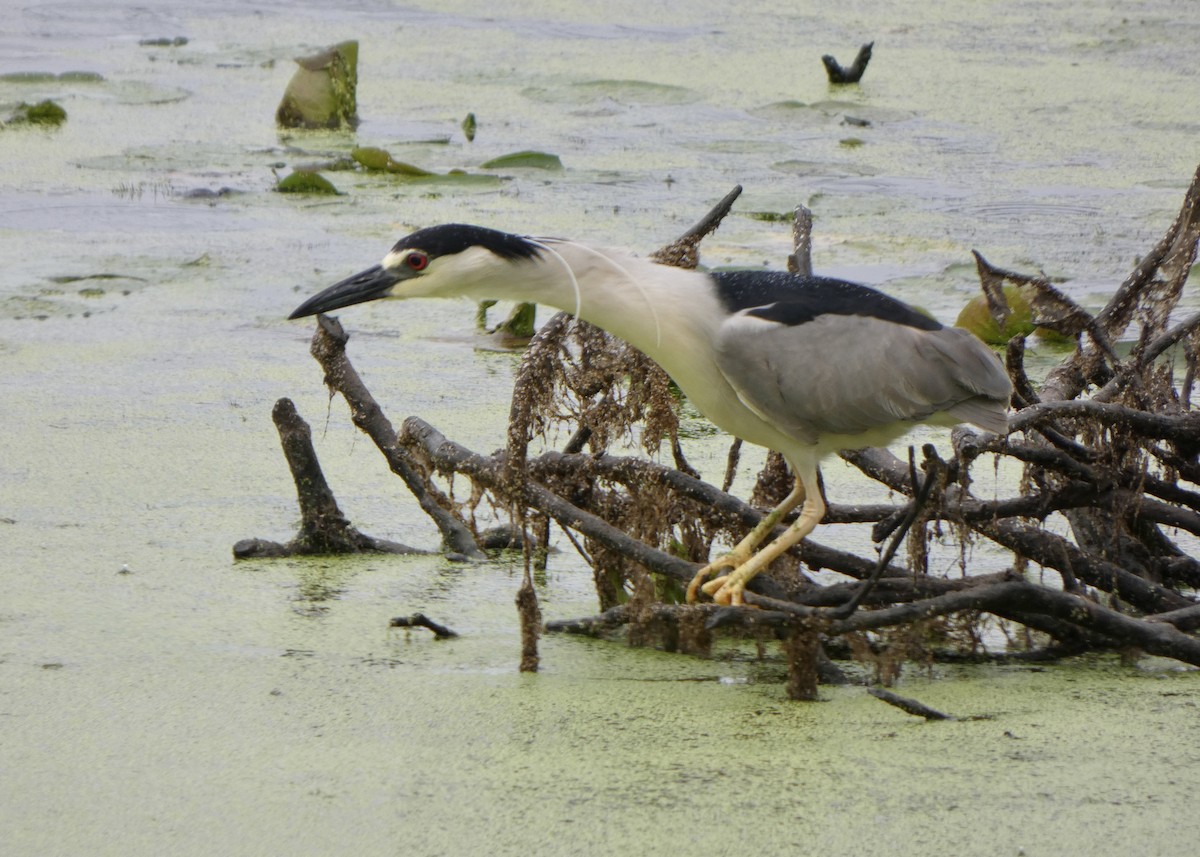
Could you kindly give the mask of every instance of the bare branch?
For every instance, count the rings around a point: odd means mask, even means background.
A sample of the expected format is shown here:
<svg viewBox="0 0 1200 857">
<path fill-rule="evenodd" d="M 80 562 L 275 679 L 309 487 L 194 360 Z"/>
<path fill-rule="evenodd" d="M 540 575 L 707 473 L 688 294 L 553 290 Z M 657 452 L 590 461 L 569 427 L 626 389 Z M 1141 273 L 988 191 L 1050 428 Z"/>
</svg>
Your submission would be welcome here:
<svg viewBox="0 0 1200 857">
<path fill-rule="evenodd" d="M 904 697 L 882 688 L 876 687 L 870 687 L 867 691 L 870 695 L 902 710 L 911 715 L 921 717 L 927 720 L 953 720 L 957 718 L 939 711 L 910 698 Z"/>
<path fill-rule="evenodd" d="M 423 510 L 438 526 L 447 549 L 470 558 L 481 559 L 485 557 L 466 525 L 449 511 L 450 502 L 422 477 L 409 457 L 397 447 L 395 430 L 346 357 L 345 348 L 349 338 L 335 318 L 320 315 L 310 350 L 325 371 L 325 382 L 332 392 L 340 393 L 350 406 L 353 422 L 370 437 L 385 458 L 393 472 L 400 476 Z"/>
<path fill-rule="evenodd" d="M 432 631 L 437 639 L 451 639 L 459 636 L 455 631 L 430 619 L 421 613 L 415 613 L 408 617 L 397 617 L 390 619 L 389 627 L 423 627 Z"/>
</svg>

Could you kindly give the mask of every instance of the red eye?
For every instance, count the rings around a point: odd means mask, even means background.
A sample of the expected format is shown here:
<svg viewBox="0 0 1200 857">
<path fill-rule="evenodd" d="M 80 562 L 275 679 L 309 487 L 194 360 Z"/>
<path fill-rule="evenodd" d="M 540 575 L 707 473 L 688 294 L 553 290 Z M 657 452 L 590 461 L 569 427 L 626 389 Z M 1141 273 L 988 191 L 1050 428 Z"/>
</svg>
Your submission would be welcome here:
<svg viewBox="0 0 1200 857">
<path fill-rule="evenodd" d="M 426 268 L 429 261 L 428 256 L 420 252 L 412 252 L 405 259 L 406 264 L 414 271 L 420 271 Z"/>
</svg>

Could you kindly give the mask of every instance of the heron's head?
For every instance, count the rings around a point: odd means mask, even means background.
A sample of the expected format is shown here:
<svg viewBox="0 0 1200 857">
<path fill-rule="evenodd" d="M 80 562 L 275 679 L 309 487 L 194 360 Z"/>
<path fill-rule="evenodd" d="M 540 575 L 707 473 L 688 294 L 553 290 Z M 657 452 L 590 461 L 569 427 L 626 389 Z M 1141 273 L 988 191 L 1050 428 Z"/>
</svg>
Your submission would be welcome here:
<svg viewBox="0 0 1200 857">
<path fill-rule="evenodd" d="M 445 297 L 469 295 L 505 298 L 505 273 L 519 279 L 519 263 L 538 259 L 543 246 L 531 239 L 482 227 L 460 224 L 447 224 L 419 230 L 398 241 L 379 264 L 334 284 L 301 304 L 288 318 L 293 319 L 319 314 L 355 304 L 384 298 Z M 495 294 L 475 295 L 485 286 L 494 290 Z"/>
</svg>

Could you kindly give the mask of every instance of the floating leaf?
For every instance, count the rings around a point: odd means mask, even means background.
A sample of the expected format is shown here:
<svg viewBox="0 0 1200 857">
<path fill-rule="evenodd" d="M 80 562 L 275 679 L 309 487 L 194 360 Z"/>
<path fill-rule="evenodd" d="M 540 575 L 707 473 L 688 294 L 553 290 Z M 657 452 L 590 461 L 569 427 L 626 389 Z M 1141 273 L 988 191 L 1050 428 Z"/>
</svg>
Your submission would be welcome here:
<svg viewBox="0 0 1200 857">
<path fill-rule="evenodd" d="M 388 161 L 387 172 L 413 177 L 427 177 L 437 175 L 434 173 L 407 163 L 393 160 Z"/>
<path fill-rule="evenodd" d="M 462 124 L 462 129 L 468 142 L 473 142 L 476 135 L 477 125 L 475 114 L 473 112 L 467 114 Z"/>
<path fill-rule="evenodd" d="M 485 169 L 527 168 L 550 170 L 563 170 L 562 162 L 557 155 L 531 150 L 525 150 L 504 155 L 485 162 L 480 166 Z"/>
<path fill-rule="evenodd" d="M 351 157 L 368 170 L 388 172 L 407 176 L 418 177 L 433 176 L 431 172 L 407 163 L 394 160 L 386 150 L 376 147 L 358 147 L 351 151 Z"/>
<path fill-rule="evenodd" d="M 390 154 L 384 149 L 376 147 L 357 147 L 351 151 L 351 157 L 357 162 L 366 168 L 372 170 L 386 170 L 391 158 Z"/>
<path fill-rule="evenodd" d="M 275 190 L 282 193 L 300 193 L 337 195 L 338 192 L 334 185 L 318 173 L 310 171 L 296 170 L 277 183 Z"/>
<path fill-rule="evenodd" d="M 1031 334 L 1036 326 L 1032 323 L 1030 298 L 1026 291 L 1015 285 L 1004 285 L 1002 291 L 1008 305 L 1009 314 L 1002 329 L 998 324 L 989 309 L 986 296 L 981 294 L 973 298 L 964 306 L 954 325 L 969 330 L 989 345 L 1003 345 L 1015 336 L 1023 336 Z"/>
</svg>

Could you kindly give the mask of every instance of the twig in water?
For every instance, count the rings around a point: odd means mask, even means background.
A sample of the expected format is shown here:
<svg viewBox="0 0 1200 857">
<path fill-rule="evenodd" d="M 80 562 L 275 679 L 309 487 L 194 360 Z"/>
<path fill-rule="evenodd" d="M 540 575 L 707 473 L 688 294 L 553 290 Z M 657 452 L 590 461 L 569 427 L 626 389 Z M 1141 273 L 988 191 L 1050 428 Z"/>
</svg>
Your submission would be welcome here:
<svg viewBox="0 0 1200 857">
<path fill-rule="evenodd" d="M 407 617 L 396 617 L 390 620 L 389 627 L 423 627 L 432 631 L 437 639 L 451 639 L 459 636 L 455 631 L 430 619 L 421 613 L 415 613 Z"/>
<path fill-rule="evenodd" d="M 855 83 L 859 81 L 866 69 L 872 54 L 873 42 L 862 45 L 851 67 L 842 67 L 832 55 L 826 55 L 822 57 L 830 83 L 837 84 Z"/>
<path fill-rule="evenodd" d="M 915 716 L 919 716 L 929 720 L 956 720 L 954 716 L 938 711 L 919 702 L 878 687 L 870 687 L 867 692 L 872 696 Z"/>
</svg>

